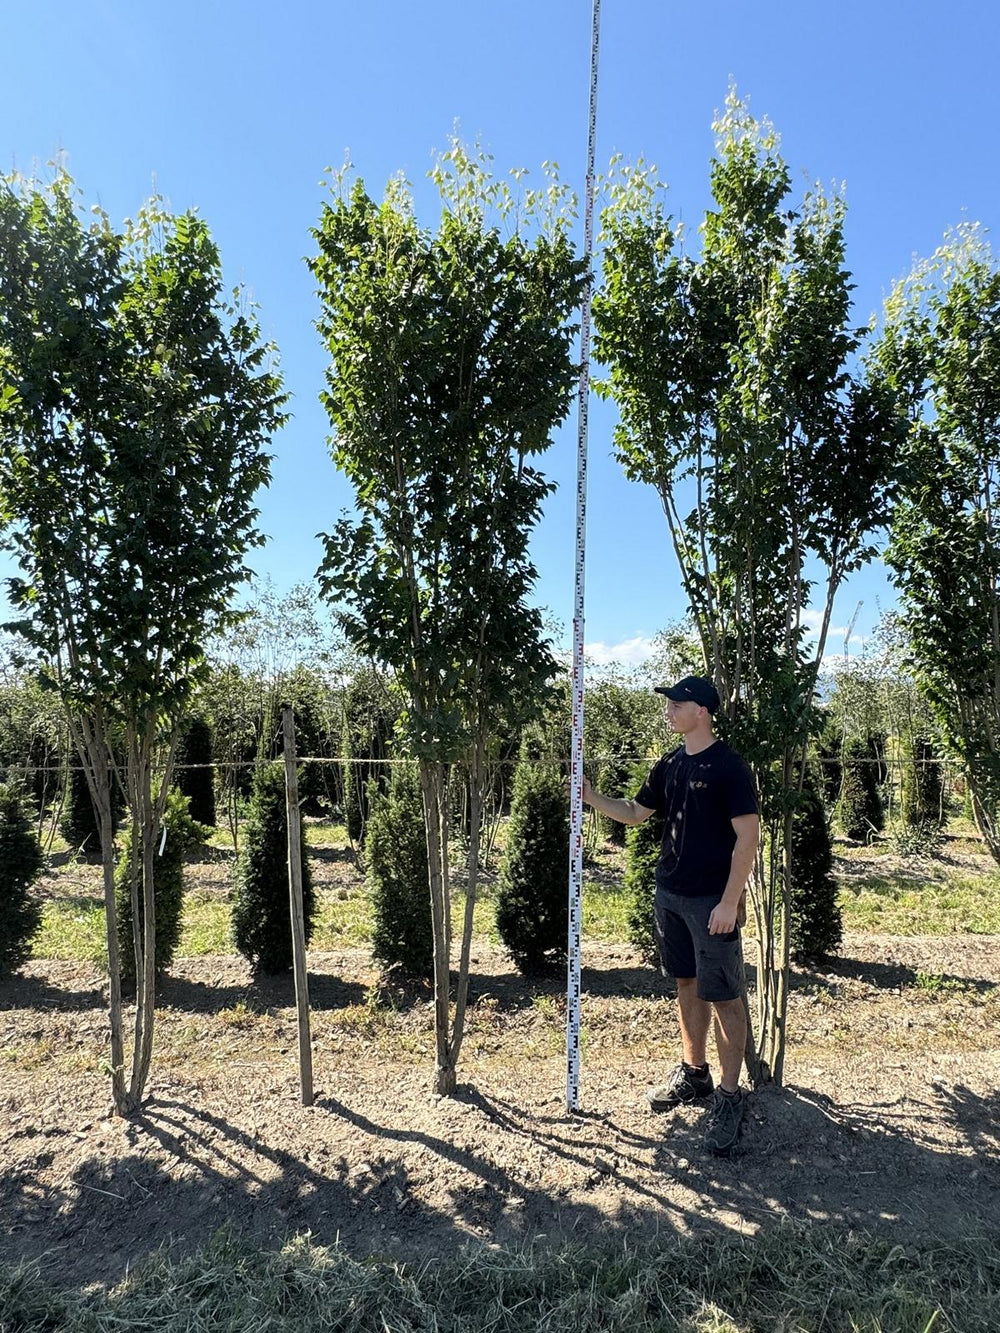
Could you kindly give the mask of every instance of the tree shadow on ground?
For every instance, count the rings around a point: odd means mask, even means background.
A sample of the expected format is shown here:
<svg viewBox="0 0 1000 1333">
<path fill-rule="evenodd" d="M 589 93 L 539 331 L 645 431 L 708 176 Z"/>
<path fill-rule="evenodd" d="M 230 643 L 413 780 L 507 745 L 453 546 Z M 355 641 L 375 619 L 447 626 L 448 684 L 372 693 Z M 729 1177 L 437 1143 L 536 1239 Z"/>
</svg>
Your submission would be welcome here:
<svg viewBox="0 0 1000 1333">
<path fill-rule="evenodd" d="M 79 1011 L 103 1009 L 107 1002 L 105 975 L 87 977 L 81 986 L 75 987 L 66 983 L 52 984 L 43 976 L 26 975 L 18 973 L 9 978 L 0 985 L 0 1012 L 8 1010 Z"/>
<path fill-rule="evenodd" d="M 224 863 L 231 864 L 236 860 L 236 853 L 232 848 L 215 846 L 207 843 L 202 843 L 188 849 L 184 854 L 183 861 L 185 865 L 214 864 Z"/>
<path fill-rule="evenodd" d="M 165 975 L 158 985 L 158 1003 L 190 1013 L 213 1014 L 242 1002 L 261 1012 L 295 1007 L 296 999 L 293 973 L 276 976 L 249 976 L 241 983 L 227 983 L 209 978 L 203 981 L 181 976 Z M 336 976 L 309 970 L 308 983 L 310 1008 L 319 1012 L 364 1003 L 369 989 L 359 982 L 343 980 Z"/>
<path fill-rule="evenodd" d="M 216 1014 L 242 1002 L 261 1012 L 293 1008 L 297 1005 L 292 972 L 275 977 L 247 977 L 236 982 L 224 980 L 222 975 L 201 980 L 166 972 L 158 975 L 156 991 L 156 1005 L 196 1014 Z M 43 976 L 17 974 L 0 984 L 0 1013 L 6 1010 L 76 1011 L 103 1010 L 107 1005 L 107 976 L 103 971 L 99 976 L 85 975 L 78 986 L 64 976 L 55 984 Z M 317 1011 L 332 1010 L 365 1003 L 370 989 L 360 982 L 345 980 L 333 974 L 311 970 L 308 975 L 310 1007 Z M 134 987 L 125 986 L 122 993 L 126 1004 L 134 1003 Z"/>
<path fill-rule="evenodd" d="M 511 1244 L 545 1236 L 549 1241 L 619 1233 L 630 1239 L 692 1229 L 731 1229 L 792 1216 L 850 1227 L 944 1235 L 974 1215 L 982 1226 L 1000 1223 L 998 1095 L 981 1096 L 961 1084 L 887 1102 L 840 1104 L 802 1087 L 766 1088 L 753 1096 L 748 1132 L 736 1158 L 705 1155 L 697 1110 L 685 1107 L 654 1120 L 629 1107 L 570 1116 L 523 1105 L 502 1088 L 466 1087 L 432 1114 L 412 1115 L 395 1079 L 379 1107 L 349 1088 L 262 1130 L 251 1105 L 238 1125 L 223 1112 L 169 1097 L 154 1097 L 125 1129 L 115 1150 L 76 1158 L 70 1172 L 58 1170 L 60 1148 L 75 1136 L 71 1126 L 46 1129 L 35 1154 L 4 1173 L 0 1186 L 0 1256 L 7 1262 L 41 1254 L 43 1269 L 71 1284 L 119 1281 L 125 1269 L 170 1238 L 183 1252 L 198 1247 L 223 1225 L 269 1245 L 307 1229 L 318 1244 L 340 1244 L 357 1256 L 390 1251 L 395 1259 L 420 1260 L 471 1239 Z"/>
<path fill-rule="evenodd" d="M 824 961 L 822 965 L 814 967 L 799 967 L 791 974 L 790 985 L 792 989 L 808 987 L 831 990 L 831 980 L 844 979 L 856 980 L 883 990 L 899 990 L 918 986 L 922 974 L 908 965 L 895 962 L 885 962 L 838 957 Z M 985 994 L 996 989 L 997 981 L 986 978 L 977 978 L 949 973 L 934 974 L 933 983 L 945 988 L 954 987 Z"/>
<path fill-rule="evenodd" d="M 310 844 L 306 847 L 310 862 L 318 862 L 324 864 L 348 864 L 356 867 L 360 865 L 358 852 L 349 847 L 318 846 Z"/>
</svg>

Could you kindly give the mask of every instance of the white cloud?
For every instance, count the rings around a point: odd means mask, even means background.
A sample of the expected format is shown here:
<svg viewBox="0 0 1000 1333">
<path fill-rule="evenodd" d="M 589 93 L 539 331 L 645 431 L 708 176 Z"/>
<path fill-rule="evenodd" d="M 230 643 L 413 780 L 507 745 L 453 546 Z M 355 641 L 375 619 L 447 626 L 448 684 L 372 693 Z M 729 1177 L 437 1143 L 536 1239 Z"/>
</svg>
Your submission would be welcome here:
<svg viewBox="0 0 1000 1333">
<path fill-rule="evenodd" d="M 807 631 L 807 637 L 816 640 L 822 627 L 823 613 L 819 609 L 807 608 L 801 612 L 801 621 Z M 826 641 L 827 645 L 835 643 L 843 644 L 848 627 L 831 625 L 828 630 Z M 867 641 L 867 637 L 852 632 L 848 640 L 848 646 L 854 646 L 863 647 Z M 825 655 L 824 662 L 829 661 L 829 655 Z"/>
<path fill-rule="evenodd" d="M 585 643 L 584 649 L 585 657 L 588 663 L 598 667 L 617 665 L 625 667 L 636 667 L 648 660 L 654 651 L 653 639 L 637 633 L 633 638 L 611 645 L 600 642 Z"/>
</svg>

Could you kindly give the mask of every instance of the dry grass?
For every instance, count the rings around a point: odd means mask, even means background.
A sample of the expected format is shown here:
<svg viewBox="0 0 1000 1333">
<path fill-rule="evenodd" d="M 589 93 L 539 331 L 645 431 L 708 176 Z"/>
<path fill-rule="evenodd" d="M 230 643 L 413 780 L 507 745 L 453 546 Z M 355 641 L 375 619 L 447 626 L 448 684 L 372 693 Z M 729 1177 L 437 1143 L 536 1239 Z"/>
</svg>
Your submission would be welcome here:
<svg viewBox="0 0 1000 1333">
<path fill-rule="evenodd" d="M 896 1245 L 869 1234 L 787 1224 L 749 1238 L 715 1233 L 655 1244 L 521 1249 L 471 1247 L 415 1268 L 379 1259 L 363 1262 L 297 1237 L 275 1254 L 223 1236 L 193 1257 L 175 1261 L 166 1252 L 150 1260 L 117 1289 L 85 1298 L 52 1292 L 31 1265 L 0 1275 L 0 1329 L 5 1333 L 121 1333 L 154 1329 L 159 1333 L 312 1333 L 336 1329 L 340 1333 L 650 1333 L 941 1333 L 992 1333 L 1000 1324 L 1000 1250 L 994 1237 L 971 1234 L 957 1241 Z"/>
</svg>

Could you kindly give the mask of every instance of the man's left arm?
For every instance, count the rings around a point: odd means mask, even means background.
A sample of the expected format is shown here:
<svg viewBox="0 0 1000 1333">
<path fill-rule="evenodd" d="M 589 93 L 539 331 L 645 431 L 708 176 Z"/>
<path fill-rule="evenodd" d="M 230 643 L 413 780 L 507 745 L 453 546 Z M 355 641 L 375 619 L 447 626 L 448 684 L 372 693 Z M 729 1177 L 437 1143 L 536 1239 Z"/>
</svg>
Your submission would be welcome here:
<svg viewBox="0 0 1000 1333">
<path fill-rule="evenodd" d="M 756 858 L 760 834 L 760 823 L 758 814 L 746 814 L 733 817 L 731 822 L 736 836 L 736 842 L 733 850 L 730 873 L 722 898 L 710 915 L 708 926 L 709 934 L 729 933 L 736 928 L 740 903 Z"/>
</svg>

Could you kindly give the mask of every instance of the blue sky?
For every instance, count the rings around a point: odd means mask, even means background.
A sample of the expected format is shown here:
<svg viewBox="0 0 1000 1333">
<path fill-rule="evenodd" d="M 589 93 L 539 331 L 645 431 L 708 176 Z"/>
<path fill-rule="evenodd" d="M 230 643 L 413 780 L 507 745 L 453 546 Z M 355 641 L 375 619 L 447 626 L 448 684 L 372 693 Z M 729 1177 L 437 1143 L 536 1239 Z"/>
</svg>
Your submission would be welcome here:
<svg viewBox="0 0 1000 1333">
<path fill-rule="evenodd" d="M 349 155 L 374 194 L 399 170 L 411 180 L 423 219 L 433 223 L 437 196 L 424 174 L 456 123 L 464 139 L 479 137 L 500 170 L 526 165 L 536 181 L 547 158 L 583 192 L 591 0 L 423 0 L 326 0 L 199 0 L 34 0 L 4 7 L 0 89 L 0 166 L 30 172 L 61 152 L 88 201 L 99 201 L 115 219 L 130 215 L 155 186 L 175 210 L 198 206 L 219 242 L 229 280 L 247 282 L 260 306 L 264 330 L 279 346 L 294 419 L 276 438 L 273 484 L 261 497 L 261 525 L 271 540 L 252 562 L 281 588 L 312 577 L 322 552 L 314 534 L 328 527 L 351 497 L 327 456 L 327 420 L 318 402 L 325 357 L 312 324 L 318 310 L 304 258 L 323 197 L 321 173 Z M 672 212 L 694 228 L 706 207 L 712 119 L 733 79 L 755 113 L 773 120 L 797 184 L 845 182 L 848 202 L 848 263 L 854 274 L 857 322 L 864 324 L 915 257 L 932 253 L 947 228 L 964 219 L 999 225 L 1000 189 L 995 140 L 1000 8 L 993 0 L 838 0 L 717 0 L 713 5 L 667 0 L 603 0 L 597 166 L 617 152 L 654 161 L 669 185 Z M 595 657 L 639 658 L 651 636 L 684 609 L 657 495 L 625 481 L 609 452 L 614 410 L 595 402 L 591 416 L 586 638 Z M 539 600 L 567 625 L 572 613 L 576 410 L 544 462 L 559 485 L 534 542 Z M 839 597 L 834 624 L 844 625 L 862 601 L 856 632 L 863 635 L 894 597 L 880 567 L 857 575 Z"/>
</svg>

